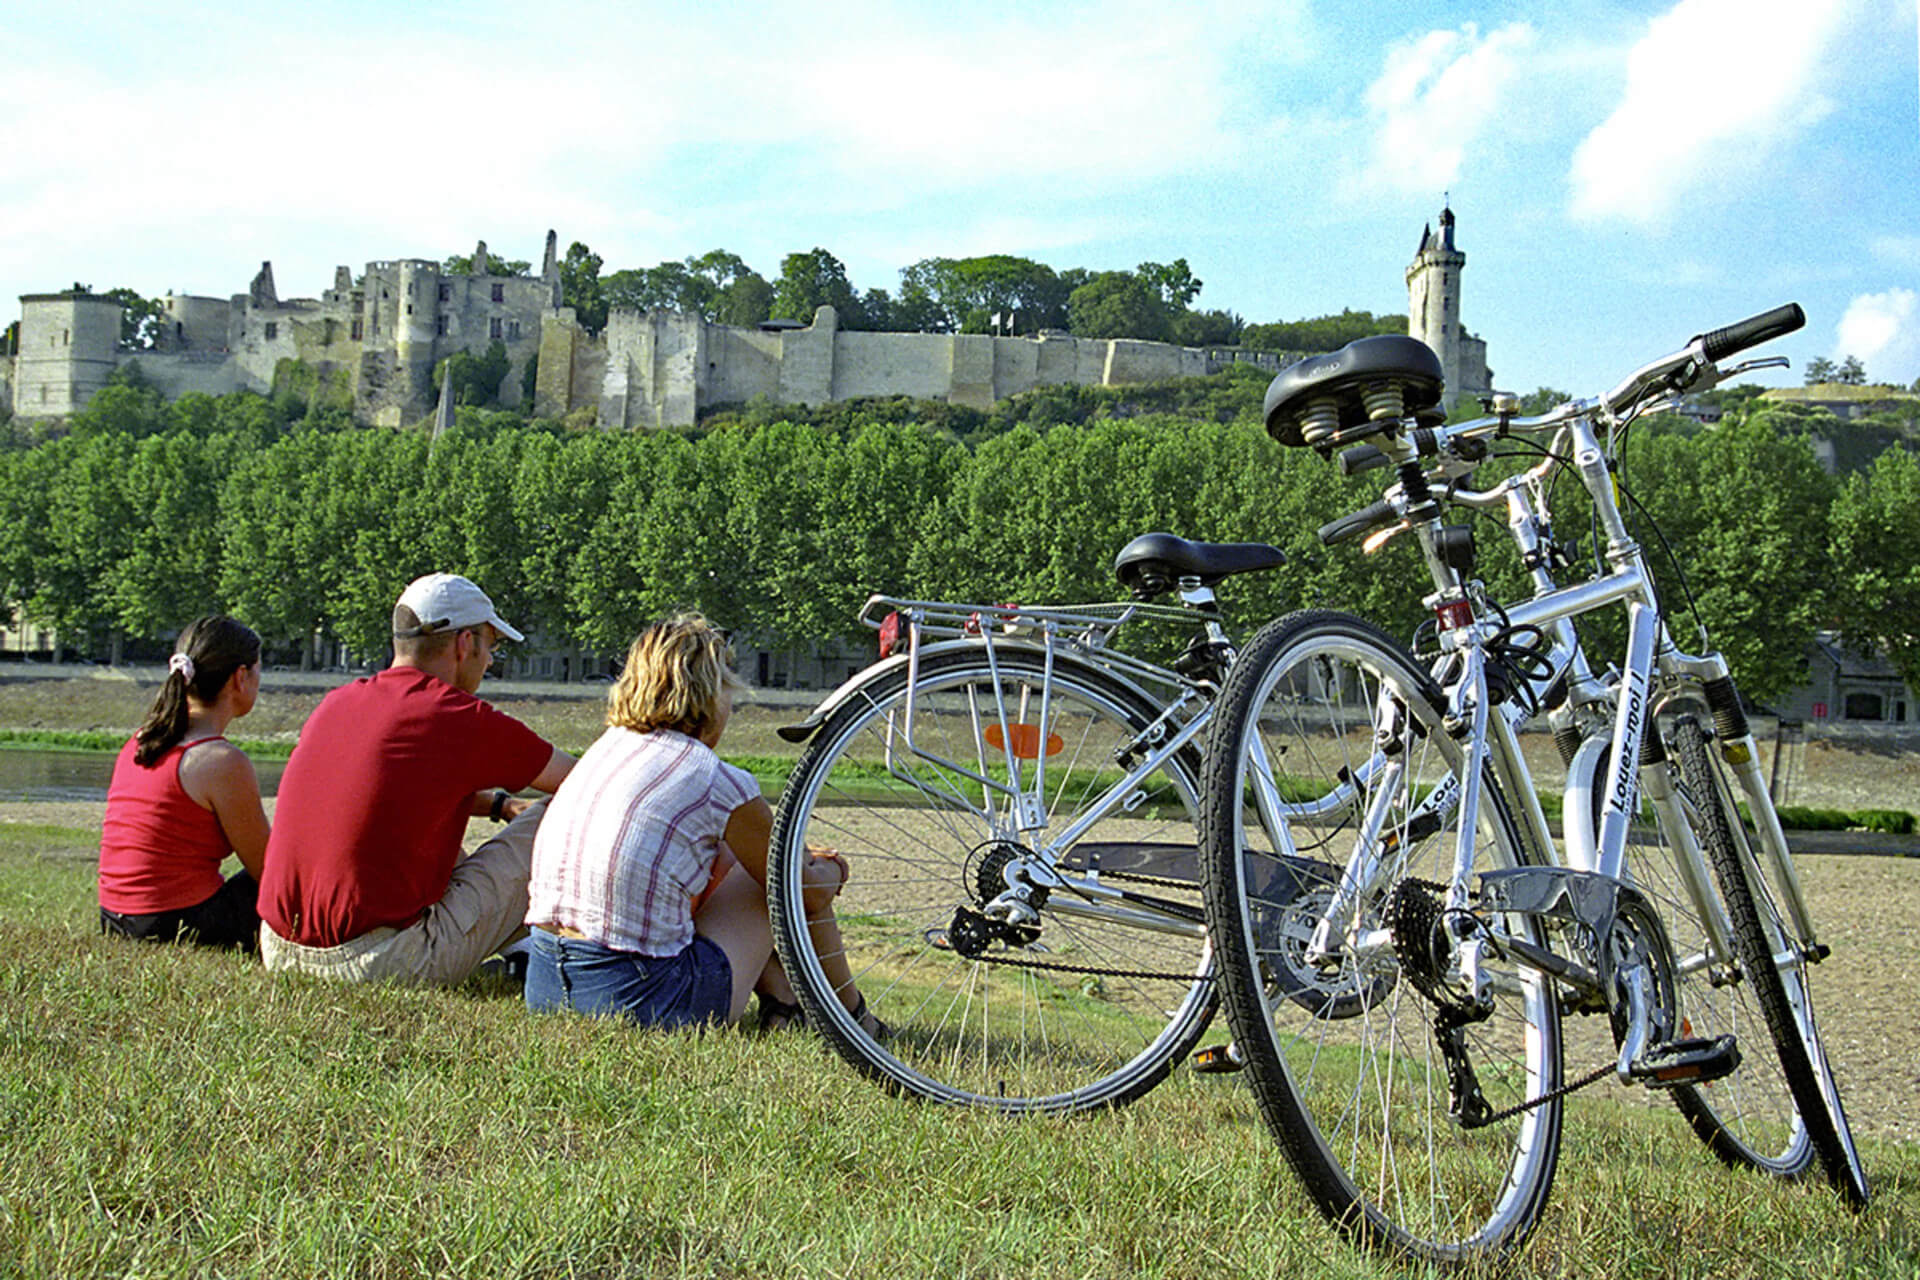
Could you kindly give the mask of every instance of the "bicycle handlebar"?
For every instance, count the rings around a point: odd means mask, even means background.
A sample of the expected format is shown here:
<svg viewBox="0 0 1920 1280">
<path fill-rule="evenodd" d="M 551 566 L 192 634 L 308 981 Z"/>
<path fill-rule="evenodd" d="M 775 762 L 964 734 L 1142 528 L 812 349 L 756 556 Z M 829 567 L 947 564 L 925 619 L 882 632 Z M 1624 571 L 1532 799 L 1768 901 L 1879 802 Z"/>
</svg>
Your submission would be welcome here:
<svg viewBox="0 0 1920 1280">
<path fill-rule="evenodd" d="M 1692 341 L 1699 344 L 1706 358 L 1714 361 L 1799 329 L 1805 325 L 1805 313 L 1797 303 L 1788 303 L 1729 326 L 1696 336 Z"/>
<path fill-rule="evenodd" d="M 1350 513 L 1324 525 L 1318 531 L 1318 536 L 1323 545 L 1332 546 L 1353 539 L 1397 518 L 1391 502 L 1382 499 L 1358 511 Z"/>
<path fill-rule="evenodd" d="M 1421 459 L 1448 452 L 1469 470 L 1487 455 L 1487 437 L 1547 431 L 1598 414 L 1616 416 L 1636 410 L 1656 394 L 1674 394 L 1719 380 L 1715 361 L 1804 327 L 1806 316 L 1798 303 L 1787 303 L 1724 327 L 1697 335 L 1681 350 L 1642 367 L 1600 400 L 1568 401 L 1534 418 L 1505 414 L 1459 423 L 1414 428 L 1406 441 Z M 1322 544 L 1330 546 L 1350 540 L 1388 522 L 1397 515 L 1384 499 L 1326 524 L 1317 533 Z M 1350 476 L 1394 464 L 1394 455 L 1370 442 L 1345 449 L 1338 455 L 1341 473 Z M 1453 500 L 1463 500 L 1467 494 L 1454 490 Z"/>
<path fill-rule="evenodd" d="M 1389 465 L 1390 459 L 1381 449 L 1371 444 L 1361 444 L 1342 450 L 1338 457 L 1342 475 L 1351 476 Z"/>
<path fill-rule="evenodd" d="M 1683 350 L 1646 365 L 1616 387 L 1605 398 L 1606 409 L 1616 414 L 1632 409 L 1655 392 L 1683 392 L 1696 386 L 1716 360 L 1803 327 L 1806 317 L 1798 304 L 1789 303 L 1730 325 L 1693 338 Z"/>
</svg>

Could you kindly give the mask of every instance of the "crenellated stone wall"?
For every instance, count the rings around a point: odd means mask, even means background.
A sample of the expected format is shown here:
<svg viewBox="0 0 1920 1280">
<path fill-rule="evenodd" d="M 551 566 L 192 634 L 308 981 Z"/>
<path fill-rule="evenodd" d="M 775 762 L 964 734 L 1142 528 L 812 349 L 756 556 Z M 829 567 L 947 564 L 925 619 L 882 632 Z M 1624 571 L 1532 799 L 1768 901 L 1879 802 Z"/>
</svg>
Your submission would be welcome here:
<svg viewBox="0 0 1920 1280">
<path fill-rule="evenodd" d="M 704 410 L 763 397 L 779 403 L 814 405 L 867 397 L 909 396 L 985 410 L 1009 396 L 1050 384 L 1114 385 L 1205 374 L 1222 363 L 1206 351 L 1151 342 L 1082 339 L 1055 332 L 1032 337 L 844 331 L 832 307 L 821 307 L 809 326 L 745 328 L 717 325 L 686 313 L 614 311 L 601 344 L 605 352 L 605 372 L 597 397 L 601 426 L 612 429 L 692 425 Z M 543 413 L 578 408 L 578 399 L 564 407 L 543 401 Z"/>
</svg>

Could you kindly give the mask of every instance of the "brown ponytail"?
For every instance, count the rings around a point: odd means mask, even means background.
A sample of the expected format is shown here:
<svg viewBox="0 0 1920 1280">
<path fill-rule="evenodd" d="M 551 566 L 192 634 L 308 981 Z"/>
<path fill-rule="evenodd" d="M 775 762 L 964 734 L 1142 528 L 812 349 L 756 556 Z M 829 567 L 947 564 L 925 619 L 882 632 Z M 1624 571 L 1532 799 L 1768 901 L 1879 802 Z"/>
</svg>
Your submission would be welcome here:
<svg viewBox="0 0 1920 1280">
<path fill-rule="evenodd" d="M 188 692 L 204 703 L 213 703 L 236 669 L 258 663 L 261 649 L 260 638 L 250 628 L 225 615 L 210 615 L 195 620 L 180 633 L 173 652 L 190 659 L 193 675 L 190 682 L 177 663 L 170 669 L 136 735 L 138 743 L 133 760 L 139 765 L 151 767 L 176 745 L 186 733 L 189 717 Z"/>
</svg>

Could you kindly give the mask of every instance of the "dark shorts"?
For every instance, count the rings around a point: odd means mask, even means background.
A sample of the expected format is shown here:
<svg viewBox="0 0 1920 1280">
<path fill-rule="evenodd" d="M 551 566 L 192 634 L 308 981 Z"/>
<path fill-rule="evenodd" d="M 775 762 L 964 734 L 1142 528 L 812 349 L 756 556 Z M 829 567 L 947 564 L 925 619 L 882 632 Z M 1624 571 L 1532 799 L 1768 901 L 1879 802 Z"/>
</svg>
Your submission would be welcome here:
<svg viewBox="0 0 1920 1280">
<path fill-rule="evenodd" d="M 126 915 L 100 908 L 100 925 L 102 932 L 155 942 L 186 942 L 205 946 L 256 949 L 259 920 L 257 909 L 258 883 L 243 869 L 227 880 L 211 897 L 196 905 L 161 913 Z"/>
<path fill-rule="evenodd" d="M 723 950 L 711 940 L 698 936 L 676 956 L 652 957 L 611 949 L 589 941 L 563 937 L 537 927 L 533 932 L 524 992 L 527 1006 L 533 1011 L 570 1010 L 591 1015 L 622 1016 L 638 1024 L 671 1028 L 727 1022 L 731 1007 L 732 979 L 730 963 Z"/>
</svg>

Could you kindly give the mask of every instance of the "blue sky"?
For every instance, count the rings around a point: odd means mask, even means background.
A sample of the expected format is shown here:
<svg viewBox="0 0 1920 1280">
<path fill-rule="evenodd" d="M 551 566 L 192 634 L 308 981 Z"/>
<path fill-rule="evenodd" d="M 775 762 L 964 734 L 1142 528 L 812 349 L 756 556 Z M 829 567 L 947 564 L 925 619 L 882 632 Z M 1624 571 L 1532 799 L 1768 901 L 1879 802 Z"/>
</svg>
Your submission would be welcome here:
<svg viewBox="0 0 1920 1280">
<path fill-rule="evenodd" d="M 1426 224 L 1450 197 L 1466 256 L 1463 319 L 1487 341 L 1497 386 L 1590 394 L 1697 332 L 1792 299 L 1807 307 L 1809 329 L 1770 348 L 1796 361 L 1857 354 L 1876 380 L 1920 379 L 1920 49 L 1915 0 L 1563 0 L 1550 6 L 1452 0 L 1129 3 L 596 3 L 255 3 L 198 23 L 183 6 L 13 4 L 0 23 L 0 298 L 87 284 L 221 296 L 240 291 L 269 258 L 282 296 L 318 296 L 338 264 L 469 251 L 478 238 L 505 256 L 538 260 L 547 228 L 590 245 L 613 271 L 728 248 L 772 278 L 784 253 L 822 246 L 843 260 L 856 287 L 898 289 L 898 270 L 921 258 L 1001 252 L 1101 270 L 1184 257 L 1205 286 L 1196 302 L 1261 322 L 1353 308 L 1403 311 L 1405 267 Z"/>
</svg>

